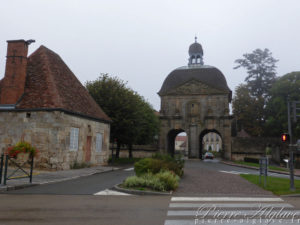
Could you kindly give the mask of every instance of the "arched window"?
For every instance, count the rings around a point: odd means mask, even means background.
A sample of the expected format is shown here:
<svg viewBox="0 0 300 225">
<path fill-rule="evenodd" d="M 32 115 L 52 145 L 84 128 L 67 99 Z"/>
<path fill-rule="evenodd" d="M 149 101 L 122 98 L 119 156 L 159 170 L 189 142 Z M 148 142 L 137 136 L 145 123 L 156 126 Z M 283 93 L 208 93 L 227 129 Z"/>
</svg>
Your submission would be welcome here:
<svg viewBox="0 0 300 225">
<path fill-rule="evenodd" d="M 193 60 L 191 60 L 193 65 L 194 64 L 196 63 L 196 59 L 193 55 L 191 59 Z"/>
</svg>

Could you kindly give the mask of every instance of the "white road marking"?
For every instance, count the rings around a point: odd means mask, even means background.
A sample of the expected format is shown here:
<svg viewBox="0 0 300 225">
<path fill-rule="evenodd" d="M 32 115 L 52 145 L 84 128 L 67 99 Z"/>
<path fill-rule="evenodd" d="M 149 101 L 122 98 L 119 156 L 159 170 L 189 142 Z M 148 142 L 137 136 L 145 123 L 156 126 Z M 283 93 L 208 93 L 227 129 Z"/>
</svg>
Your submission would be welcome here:
<svg viewBox="0 0 300 225">
<path fill-rule="evenodd" d="M 131 171 L 135 169 L 133 167 L 131 168 L 124 169 L 124 171 Z"/>
<path fill-rule="evenodd" d="M 274 204 L 260 203 L 170 203 L 169 206 L 169 208 L 197 208 L 205 206 L 205 207 L 209 207 L 228 208 L 251 208 L 264 207 L 268 207 L 272 206 L 274 208 L 293 208 L 293 206 L 289 204 L 273 203 Z"/>
<path fill-rule="evenodd" d="M 240 219 L 235 220 L 231 220 L 229 224 L 227 220 L 218 220 L 216 221 L 212 219 L 206 223 L 205 223 L 200 219 L 195 219 L 191 220 L 166 220 L 164 224 L 165 225 L 188 225 L 207 224 L 225 224 L 236 225 L 255 224 L 261 224 L 263 225 L 268 224 L 273 225 L 292 224 L 299 224 L 300 222 L 299 220 L 286 219 L 280 220 L 281 219 L 268 220 L 264 220 L 260 221 L 259 219 L 255 220 L 253 220 L 253 223 L 249 222 L 248 222 L 245 220 L 238 220 Z"/>
<path fill-rule="evenodd" d="M 254 198 L 256 197 L 173 197 L 172 196 L 171 201 L 203 201 L 210 202 L 215 201 L 238 202 L 242 202 L 240 201 L 247 202 L 280 202 L 284 201 L 280 198 L 263 197 L 259 198 L 259 197 Z"/>
<path fill-rule="evenodd" d="M 124 192 L 119 192 L 107 189 L 104 190 L 96 193 L 93 195 L 114 195 L 118 196 L 116 195 L 125 196 L 129 196 L 132 194 L 122 193 Z"/>
<path fill-rule="evenodd" d="M 248 174 L 250 173 L 243 172 L 233 171 L 229 171 L 219 170 L 219 172 L 233 174 L 237 175 L 242 174 Z"/>
<path fill-rule="evenodd" d="M 216 215 L 216 212 L 214 211 L 207 211 L 209 210 L 208 208 L 205 210 L 174 210 L 168 211 L 167 216 L 205 216 L 212 216 Z M 258 210 L 236 210 L 226 211 L 228 210 L 224 211 L 223 210 L 224 214 L 223 213 L 222 216 L 228 215 L 228 216 L 233 215 L 250 216 L 254 216 L 258 215 L 259 217 Z M 297 213 L 297 215 L 300 215 L 300 211 L 298 210 L 286 211 L 288 210 L 272 210 L 273 215 L 274 214 L 277 213 L 289 215 L 289 213 Z"/>
</svg>

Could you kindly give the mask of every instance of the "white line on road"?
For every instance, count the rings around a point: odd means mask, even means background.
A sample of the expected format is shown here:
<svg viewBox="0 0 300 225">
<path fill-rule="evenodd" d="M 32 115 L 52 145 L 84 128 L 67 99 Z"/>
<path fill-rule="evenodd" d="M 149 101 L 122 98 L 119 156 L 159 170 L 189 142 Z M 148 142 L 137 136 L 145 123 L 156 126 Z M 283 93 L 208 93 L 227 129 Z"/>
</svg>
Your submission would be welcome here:
<svg viewBox="0 0 300 225">
<path fill-rule="evenodd" d="M 206 224 L 202 219 L 196 220 L 198 219 L 194 219 L 192 220 L 166 220 L 164 224 L 165 225 L 188 225 L 207 224 L 225 224 L 236 225 L 255 224 L 261 224 L 263 225 L 268 224 L 273 225 L 292 224 L 299 224 L 300 222 L 299 220 L 285 219 L 264 220 L 260 221 L 259 219 L 253 219 L 253 223 L 250 219 L 250 221 L 242 220 L 243 221 L 236 219 L 238 220 L 231 220 L 229 224 L 227 220 L 216 220 L 216 221 L 212 219 L 213 220 L 206 220 Z"/>
<path fill-rule="evenodd" d="M 228 171 L 220 170 L 219 172 L 233 174 L 237 175 L 242 174 L 250 174 L 245 172 L 232 171 Z"/>
<path fill-rule="evenodd" d="M 222 197 L 173 197 L 172 196 L 171 201 L 209 201 L 219 201 L 234 202 L 232 201 L 239 202 L 280 202 L 284 201 L 280 198 L 262 197 Z"/>
<path fill-rule="evenodd" d="M 114 195 L 118 196 L 117 195 L 125 196 L 129 196 L 131 195 L 126 193 L 114 191 L 112 190 L 106 189 L 104 190 L 96 193 L 93 195 Z"/>
<path fill-rule="evenodd" d="M 124 169 L 124 171 L 131 171 L 135 169 L 133 167 L 131 168 Z"/>
<path fill-rule="evenodd" d="M 272 206 L 274 208 L 294 208 L 292 205 L 288 204 L 275 203 L 271 204 L 263 203 L 170 203 L 169 206 L 171 208 L 197 208 L 205 206 L 205 207 L 209 207 L 228 208 L 253 208 L 264 207 L 268 207 Z"/>
<path fill-rule="evenodd" d="M 212 210 L 211 212 L 208 207 L 206 210 L 201 210 L 203 211 L 197 210 L 199 211 L 191 210 L 174 210 L 168 211 L 167 216 L 211 216 L 218 215 L 218 212 Z M 223 212 L 222 216 L 228 215 L 228 216 L 232 215 L 249 216 L 256 216 L 265 215 L 265 216 L 268 214 L 260 214 L 258 210 L 236 210 L 232 211 L 221 211 Z M 300 211 L 298 210 L 283 211 L 281 210 L 272 210 L 272 213 L 275 214 L 287 215 L 291 215 L 292 216 L 294 214 L 300 215 Z M 270 205 L 271 207 L 273 206 L 271 205 Z"/>
</svg>

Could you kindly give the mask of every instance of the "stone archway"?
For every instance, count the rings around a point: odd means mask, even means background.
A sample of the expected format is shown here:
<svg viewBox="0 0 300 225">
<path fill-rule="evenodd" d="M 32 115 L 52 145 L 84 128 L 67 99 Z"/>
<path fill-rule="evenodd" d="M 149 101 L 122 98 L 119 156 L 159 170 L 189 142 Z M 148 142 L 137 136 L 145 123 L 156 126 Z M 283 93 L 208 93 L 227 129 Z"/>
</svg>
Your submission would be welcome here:
<svg viewBox="0 0 300 225">
<path fill-rule="evenodd" d="M 160 116 L 161 126 L 159 142 L 160 152 L 172 154 L 170 141 L 179 130 L 184 130 L 188 136 L 188 154 L 189 158 L 200 158 L 202 145 L 200 138 L 206 131 L 217 131 L 222 139 L 222 149 L 224 152 L 224 156 L 227 160 L 231 158 L 231 121 L 232 117 L 229 114 L 229 103 L 231 102 L 232 92 L 228 87 L 225 77 L 220 70 L 212 66 L 203 65 L 203 53 L 202 46 L 196 42 L 190 46 L 189 51 L 190 58 L 188 66 L 181 67 L 174 70 L 168 75 L 158 93 L 161 99 L 161 103 Z M 191 59 L 196 56 L 200 56 L 200 60 L 194 61 Z"/>
<path fill-rule="evenodd" d="M 174 156 L 175 152 L 175 139 L 176 137 L 179 133 L 186 132 L 182 129 L 172 129 L 168 132 L 167 137 L 167 153 L 173 156 Z"/>
<path fill-rule="evenodd" d="M 216 133 L 222 140 L 222 136 L 219 131 L 218 131 L 214 129 L 208 130 L 210 129 L 205 129 L 200 133 L 199 138 L 199 154 L 200 158 L 202 158 L 204 149 L 205 149 L 204 142 L 204 138 L 207 134 L 212 133 Z M 223 145 L 223 140 L 222 143 Z M 223 147 L 222 148 L 223 150 Z"/>
</svg>

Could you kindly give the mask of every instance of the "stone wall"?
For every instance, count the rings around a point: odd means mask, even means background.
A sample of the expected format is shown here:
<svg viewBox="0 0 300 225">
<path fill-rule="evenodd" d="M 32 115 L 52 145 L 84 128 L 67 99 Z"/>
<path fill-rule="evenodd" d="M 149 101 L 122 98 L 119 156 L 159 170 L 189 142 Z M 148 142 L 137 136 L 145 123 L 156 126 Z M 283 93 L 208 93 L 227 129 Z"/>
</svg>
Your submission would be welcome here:
<svg viewBox="0 0 300 225">
<path fill-rule="evenodd" d="M 284 156 L 285 158 L 285 156 L 288 151 L 287 145 L 282 143 L 280 138 L 255 137 L 236 137 L 232 138 L 232 146 L 231 144 L 232 150 L 231 149 L 232 156 L 232 160 L 236 160 L 243 161 L 244 157 L 257 158 L 258 158 L 265 155 L 266 147 L 270 146 L 272 150 L 272 157 L 274 161 L 279 163 Z"/>
<path fill-rule="evenodd" d="M 157 146 L 153 145 L 133 145 L 132 154 L 134 158 L 141 158 L 150 157 L 154 154 L 158 152 Z M 122 158 L 128 158 L 129 156 L 129 151 L 127 147 L 126 146 L 122 146 L 120 150 L 119 157 Z M 110 157 L 112 154 L 112 148 L 113 150 L 115 155 L 116 151 L 116 145 L 110 144 Z"/>
<path fill-rule="evenodd" d="M 35 161 L 35 166 L 38 167 L 49 168 L 61 170 L 62 169 L 69 169 L 71 165 L 77 162 L 79 163 L 86 162 L 92 165 L 102 165 L 107 163 L 109 154 L 109 143 L 110 125 L 81 117 L 71 115 L 58 111 L 49 112 L 45 111 L 39 111 L 35 112 L 0 112 L 0 152 L 4 152 L 8 146 L 15 145 L 18 141 L 23 140 L 29 142 L 40 151 L 39 157 Z M 72 127 L 79 128 L 79 132 L 78 151 L 70 151 L 70 131 Z M 102 151 L 98 153 L 96 150 L 96 133 L 101 133 L 103 138 L 102 143 Z M 87 137 L 91 135 L 91 159 L 86 161 Z"/>
</svg>

